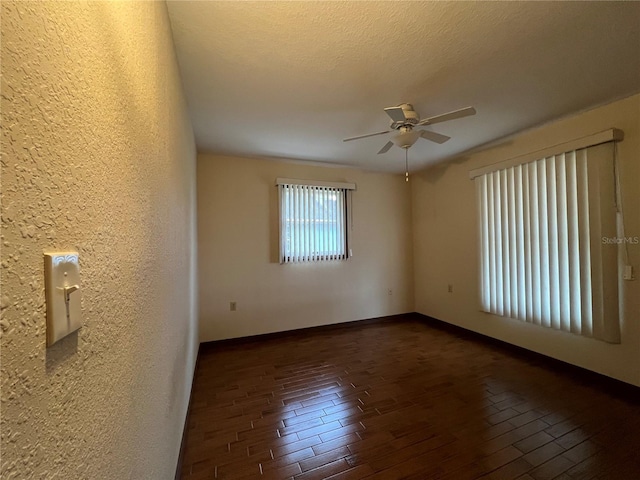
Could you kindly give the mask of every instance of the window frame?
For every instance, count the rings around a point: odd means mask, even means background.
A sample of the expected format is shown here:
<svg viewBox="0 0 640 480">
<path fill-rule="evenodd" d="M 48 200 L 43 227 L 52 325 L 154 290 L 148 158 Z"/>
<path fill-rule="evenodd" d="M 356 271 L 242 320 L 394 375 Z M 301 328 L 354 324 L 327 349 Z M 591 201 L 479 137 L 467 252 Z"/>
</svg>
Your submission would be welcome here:
<svg viewBox="0 0 640 480">
<path fill-rule="evenodd" d="M 325 262 L 335 260 L 346 260 L 351 257 L 351 207 L 352 201 L 351 194 L 356 188 L 356 183 L 304 180 L 278 177 L 275 182 L 278 189 L 278 209 L 279 227 L 278 236 L 279 260 L 280 264 L 319 262 Z M 340 242 L 344 247 L 344 251 L 337 254 L 333 251 L 325 251 L 312 253 L 303 251 L 297 254 L 286 251 L 285 234 L 287 223 L 283 216 L 286 207 L 284 194 L 286 188 L 292 187 L 315 190 L 327 189 L 343 195 L 342 210 L 340 214 L 336 213 L 335 218 L 343 223 L 339 230 Z M 312 237 L 316 246 L 319 237 Z"/>
</svg>

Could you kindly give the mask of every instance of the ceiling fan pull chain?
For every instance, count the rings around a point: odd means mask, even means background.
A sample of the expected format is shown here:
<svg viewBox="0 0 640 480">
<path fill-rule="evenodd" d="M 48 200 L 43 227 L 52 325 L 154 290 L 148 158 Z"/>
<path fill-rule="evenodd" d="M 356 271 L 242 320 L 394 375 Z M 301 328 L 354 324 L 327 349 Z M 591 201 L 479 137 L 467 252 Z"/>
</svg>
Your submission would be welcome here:
<svg viewBox="0 0 640 480">
<path fill-rule="evenodd" d="M 405 148 L 405 181 L 407 182 L 409 181 L 408 162 L 408 148 Z"/>
</svg>

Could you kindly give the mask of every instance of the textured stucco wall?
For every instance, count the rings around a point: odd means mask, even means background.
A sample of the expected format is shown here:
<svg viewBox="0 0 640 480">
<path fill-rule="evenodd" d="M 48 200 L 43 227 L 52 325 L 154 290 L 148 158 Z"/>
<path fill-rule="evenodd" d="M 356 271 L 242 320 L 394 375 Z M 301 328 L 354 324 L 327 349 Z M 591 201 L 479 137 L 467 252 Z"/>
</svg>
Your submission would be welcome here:
<svg viewBox="0 0 640 480">
<path fill-rule="evenodd" d="M 161 2 L 16 2 L 2 0 L 2 158 L 1 397 L 1 478 L 6 479 L 173 479 L 192 376 L 196 348 L 195 263 L 195 145 L 182 94 L 165 3 Z M 43 288 L 43 250 L 74 249 L 80 252 L 83 328 L 50 348 L 45 347 L 45 298 Z"/>
</svg>

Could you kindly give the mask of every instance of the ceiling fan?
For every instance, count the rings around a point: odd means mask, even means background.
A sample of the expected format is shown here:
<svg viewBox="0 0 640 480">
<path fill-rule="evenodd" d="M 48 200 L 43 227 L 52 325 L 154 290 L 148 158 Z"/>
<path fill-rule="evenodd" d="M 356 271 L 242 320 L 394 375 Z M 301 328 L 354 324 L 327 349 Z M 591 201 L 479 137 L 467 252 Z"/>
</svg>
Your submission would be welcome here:
<svg viewBox="0 0 640 480">
<path fill-rule="evenodd" d="M 404 103 L 394 107 L 388 107 L 384 109 L 392 120 L 389 130 L 347 138 L 343 140 L 345 142 L 389 133 L 395 130 L 399 132 L 392 140 L 387 142 L 378 152 L 378 154 L 384 154 L 394 145 L 406 149 L 410 148 L 420 137 L 436 143 L 441 144 L 449 140 L 451 137 L 428 130 L 413 130 L 417 126 L 425 126 L 465 117 L 475 115 L 476 111 L 474 107 L 467 107 L 457 110 L 420 120 L 420 117 L 411 104 Z"/>
</svg>

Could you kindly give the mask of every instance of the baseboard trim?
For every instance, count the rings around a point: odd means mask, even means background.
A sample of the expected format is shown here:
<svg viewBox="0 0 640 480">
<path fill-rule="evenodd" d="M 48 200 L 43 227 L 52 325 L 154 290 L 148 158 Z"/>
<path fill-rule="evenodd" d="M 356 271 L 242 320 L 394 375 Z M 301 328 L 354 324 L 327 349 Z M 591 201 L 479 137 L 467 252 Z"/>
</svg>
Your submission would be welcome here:
<svg viewBox="0 0 640 480">
<path fill-rule="evenodd" d="M 202 353 L 209 349 L 224 345 L 229 346 L 282 338 L 285 338 L 302 334 L 312 334 L 322 332 L 331 332 L 345 329 L 358 328 L 368 325 L 376 324 L 380 324 L 388 322 L 411 319 L 415 312 L 408 313 L 351 321 L 303 328 L 248 336 L 202 342 L 200 346 Z"/>
<path fill-rule="evenodd" d="M 431 327 L 441 329 L 459 337 L 474 341 L 490 344 L 517 356 L 527 359 L 547 368 L 561 373 L 580 383 L 594 386 L 615 396 L 640 405 L 640 387 L 570 363 L 494 338 L 439 319 L 416 312 L 413 318 L 427 324 Z"/>
<path fill-rule="evenodd" d="M 181 441 L 177 463 L 176 467 L 175 480 L 180 480 L 182 477 L 182 469 L 187 440 L 188 430 L 191 411 L 191 406 L 193 395 L 193 386 L 195 382 L 195 375 L 198 369 L 200 354 L 200 346 L 199 344 L 194 368 L 189 397 Z"/>
</svg>

